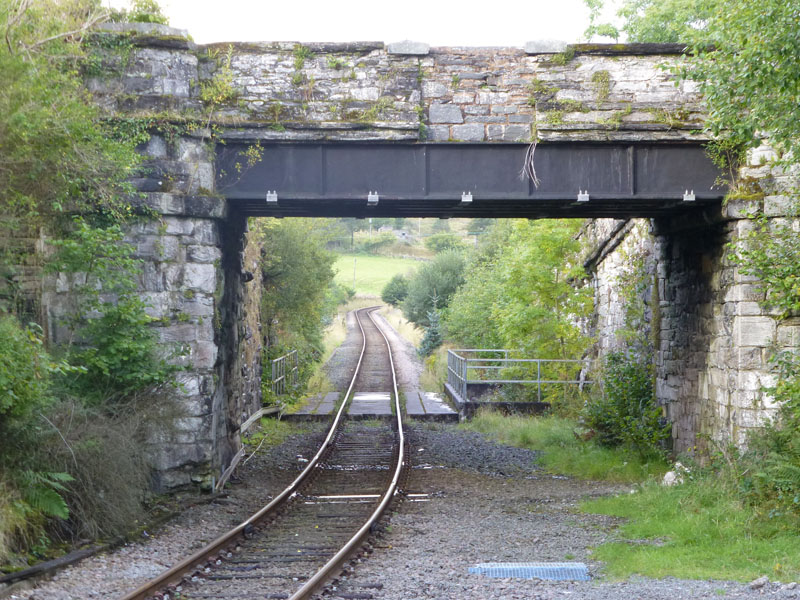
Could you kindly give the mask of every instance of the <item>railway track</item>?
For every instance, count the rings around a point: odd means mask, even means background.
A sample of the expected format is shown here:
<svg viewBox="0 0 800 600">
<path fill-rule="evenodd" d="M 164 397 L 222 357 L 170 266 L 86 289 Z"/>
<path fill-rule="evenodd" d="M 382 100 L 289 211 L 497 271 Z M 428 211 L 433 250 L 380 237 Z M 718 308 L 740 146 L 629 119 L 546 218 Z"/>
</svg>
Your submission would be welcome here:
<svg viewBox="0 0 800 600">
<path fill-rule="evenodd" d="M 364 549 L 370 534 L 376 530 L 379 519 L 399 491 L 398 485 L 405 469 L 405 441 L 391 349 L 387 339 L 372 317 L 373 308 L 357 310 L 356 318 L 363 340 L 360 357 L 351 382 L 322 445 L 303 471 L 290 485 L 254 515 L 156 578 L 124 596 L 121 600 L 144 600 L 152 598 L 176 600 L 282 599 L 299 600 L 310 597 L 341 571 L 347 562 Z M 348 404 L 356 391 L 392 394 L 393 418 L 390 424 L 377 425 L 373 422 L 352 421 L 345 418 Z"/>
</svg>

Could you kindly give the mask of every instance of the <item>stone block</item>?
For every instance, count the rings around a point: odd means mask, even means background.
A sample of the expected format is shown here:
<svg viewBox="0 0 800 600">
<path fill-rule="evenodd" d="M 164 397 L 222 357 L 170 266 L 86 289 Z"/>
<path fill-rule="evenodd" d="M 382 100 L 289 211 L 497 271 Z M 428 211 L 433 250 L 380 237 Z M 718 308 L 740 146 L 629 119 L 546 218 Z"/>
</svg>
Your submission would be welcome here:
<svg viewBox="0 0 800 600">
<path fill-rule="evenodd" d="M 540 40 L 526 42 L 524 46 L 524 50 L 526 54 L 557 54 L 565 51 L 568 45 L 565 41 L 548 39 Z"/>
<path fill-rule="evenodd" d="M 744 301 L 736 303 L 737 310 L 737 314 L 741 316 L 760 316 L 764 314 L 764 311 L 761 307 L 758 302 L 749 302 Z"/>
<path fill-rule="evenodd" d="M 454 140 L 461 141 L 466 141 L 473 142 L 482 141 L 485 139 L 484 128 L 484 124 L 474 123 L 468 123 L 470 124 L 458 125 L 454 125 L 452 128 L 452 134 Z"/>
<path fill-rule="evenodd" d="M 186 247 L 186 261 L 194 263 L 214 263 L 221 261 L 222 255 L 221 249 L 214 246 L 192 245 Z"/>
<path fill-rule="evenodd" d="M 381 95 L 381 90 L 377 87 L 362 87 L 351 90 L 351 97 L 356 100 L 370 102 L 377 101 Z"/>
<path fill-rule="evenodd" d="M 212 319 L 214 314 L 214 300 L 212 296 L 196 294 L 192 298 L 188 299 L 181 293 L 180 311 L 192 317 L 200 317 L 204 319 Z"/>
<path fill-rule="evenodd" d="M 447 96 L 450 90 L 447 86 L 440 82 L 434 81 L 423 81 L 422 87 L 423 91 L 423 96 L 426 98 L 439 98 Z"/>
<path fill-rule="evenodd" d="M 214 330 L 213 319 L 203 319 L 198 321 L 196 325 L 195 339 L 199 341 L 214 342 Z"/>
<path fill-rule="evenodd" d="M 505 126 L 503 125 L 498 125 L 492 124 L 487 126 L 487 139 L 490 141 L 502 141 L 504 136 Z"/>
<path fill-rule="evenodd" d="M 228 211 L 228 203 L 226 199 L 206 196 L 190 196 L 183 199 L 184 207 L 184 213 L 187 217 L 191 217 L 211 219 L 226 219 Z"/>
<path fill-rule="evenodd" d="M 428 127 L 426 131 L 427 135 L 427 139 L 431 141 L 448 141 L 450 138 L 450 127 L 447 125 L 433 125 Z"/>
<path fill-rule="evenodd" d="M 191 360 L 195 367 L 199 369 L 212 369 L 216 363 L 218 355 L 218 346 L 212 341 L 198 341 L 192 348 Z"/>
<path fill-rule="evenodd" d="M 516 114 L 514 115 L 509 115 L 508 120 L 509 123 L 526 123 L 528 124 L 533 123 L 533 116 L 528 114 Z"/>
<path fill-rule="evenodd" d="M 453 94 L 453 103 L 458 104 L 472 104 L 475 100 L 475 92 L 468 92 L 460 91 Z"/>
<path fill-rule="evenodd" d="M 217 274 L 215 265 L 203 263 L 187 263 L 184 267 L 182 287 L 189 290 L 210 294 L 215 292 L 217 280 Z"/>
<path fill-rule="evenodd" d="M 502 123 L 506 123 L 506 117 L 502 116 L 494 115 L 470 115 L 465 118 L 465 123 L 486 123 L 484 124 L 492 123 L 497 124 Z"/>
<path fill-rule="evenodd" d="M 464 122 L 462 112 L 460 107 L 452 104 L 432 104 L 429 109 L 429 121 L 433 124 L 440 124 L 444 123 L 453 124 L 459 124 Z"/>
<path fill-rule="evenodd" d="M 197 244 L 201 244 L 219 246 L 219 233 L 216 223 L 210 220 L 198 219 L 195 222 L 195 226 L 191 237 L 191 241 Z"/>
<path fill-rule="evenodd" d="M 750 370 L 756 370 L 764 368 L 763 355 L 763 349 L 759 347 L 750 347 L 748 348 L 739 348 L 737 352 L 738 356 L 737 365 L 739 369 Z"/>
<path fill-rule="evenodd" d="M 790 215 L 793 209 L 794 200 L 790 197 L 781 195 L 772 195 L 764 197 L 764 213 L 768 216 L 776 217 L 777 216 L 785 216 Z"/>
<path fill-rule="evenodd" d="M 469 105 L 464 107 L 464 113 L 467 115 L 479 115 L 484 116 L 489 114 L 489 106 L 485 105 Z"/>
<path fill-rule="evenodd" d="M 422 42 L 416 42 L 409 40 L 402 40 L 404 41 L 390 43 L 386 47 L 388 55 L 389 54 L 422 56 L 430 54 L 430 45 Z"/>
<path fill-rule="evenodd" d="M 531 137 L 531 130 L 530 126 L 520 125 L 509 125 L 505 128 L 504 141 L 530 141 Z"/>
<path fill-rule="evenodd" d="M 140 291 L 139 295 L 145 303 L 145 311 L 151 318 L 161 319 L 169 315 L 172 307 L 172 294 L 168 292 L 150 292 Z"/>
<path fill-rule="evenodd" d="M 795 348 L 800 346 L 800 326 L 796 325 L 788 325 L 782 324 L 777 327 L 777 342 L 780 347 L 787 348 Z"/>
<path fill-rule="evenodd" d="M 776 324 L 775 320 L 769 317 L 759 316 L 739 316 L 734 319 L 734 338 L 738 346 L 742 347 L 751 346 L 766 347 L 773 341 L 776 331 Z"/>
</svg>

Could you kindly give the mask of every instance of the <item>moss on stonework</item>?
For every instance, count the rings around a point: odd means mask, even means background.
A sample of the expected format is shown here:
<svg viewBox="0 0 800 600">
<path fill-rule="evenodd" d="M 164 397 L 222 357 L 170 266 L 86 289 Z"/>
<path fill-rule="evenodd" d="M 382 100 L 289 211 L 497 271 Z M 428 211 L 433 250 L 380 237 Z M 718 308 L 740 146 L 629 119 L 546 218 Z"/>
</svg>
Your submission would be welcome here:
<svg viewBox="0 0 800 600">
<path fill-rule="evenodd" d="M 597 104 L 600 104 L 609 98 L 610 86 L 610 73 L 606 70 L 599 70 L 594 73 L 590 81 L 594 84 Z"/>
<path fill-rule="evenodd" d="M 568 46 L 563 52 L 554 55 L 549 59 L 541 63 L 546 66 L 565 66 L 575 58 L 575 46 Z"/>
</svg>

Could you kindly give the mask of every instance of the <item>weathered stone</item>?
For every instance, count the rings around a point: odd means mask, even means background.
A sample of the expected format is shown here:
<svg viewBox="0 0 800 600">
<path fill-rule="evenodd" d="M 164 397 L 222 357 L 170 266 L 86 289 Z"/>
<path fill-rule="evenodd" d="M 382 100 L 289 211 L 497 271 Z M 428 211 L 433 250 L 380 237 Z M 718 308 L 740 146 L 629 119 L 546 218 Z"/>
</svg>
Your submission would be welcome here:
<svg viewBox="0 0 800 600">
<path fill-rule="evenodd" d="M 214 265 L 202 263 L 189 263 L 185 265 L 182 284 L 182 288 L 185 289 L 209 294 L 215 292 L 217 281 L 217 273 Z"/>
<path fill-rule="evenodd" d="M 186 247 L 186 261 L 196 263 L 218 263 L 222 257 L 222 253 L 220 249 L 214 246 L 198 245 L 191 245 Z"/>
<path fill-rule="evenodd" d="M 568 44 L 565 41 L 548 39 L 546 40 L 539 40 L 526 42 L 524 46 L 524 50 L 526 54 L 554 54 L 564 52 L 567 48 Z"/>
<path fill-rule="evenodd" d="M 765 347 L 773 342 L 776 331 L 776 324 L 775 320 L 769 317 L 755 316 L 741 317 L 736 317 L 734 323 L 734 333 L 737 345 L 742 347 L 753 346 Z"/>
<path fill-rule="evenodd" d="M 475 142 L 484 140 L 484 125 L 476 123 L 469 123 L 471 124 L 457 125 L 452 126 L 452 136 L 454 140 Z"/>
<path fill-rule="evenodd" d="M 529 126 L 519 125 L 509 125 L 505 128 L 504 137 L 504 141 L 531 141 L 531 129 Z"/>
<path fill-rule="evenodd" d="M 446 141 L 450 139 L 450 127 L 447 125 L 433 125 L 428 127 L 426 131 L 427 135 L 427 139 L 431 141 Z"/>
<path fill-rule="evenodd" d="M 423 56 L 429 54 L 430 50 L 430 46 L 426 43 L 403 40 L 403 41 L 391 43 L 387 45 L 387 50 L 388 54 Z"/>
<path fill-rule="evenodd" d="M 450 104 L 432 104 L 429 109 L 429 118 L 430 122 L 436 124 L 449 123 L 459 124 L 465 122 L 460 107 Z"/>
<path fill-rule="evenodd" d="M 423 95 L 426 98 L 440 98 L 448 95 L 450 89 L 443 83 L 435 81 L 424 81 L 422 85 Z"/>
</svg>

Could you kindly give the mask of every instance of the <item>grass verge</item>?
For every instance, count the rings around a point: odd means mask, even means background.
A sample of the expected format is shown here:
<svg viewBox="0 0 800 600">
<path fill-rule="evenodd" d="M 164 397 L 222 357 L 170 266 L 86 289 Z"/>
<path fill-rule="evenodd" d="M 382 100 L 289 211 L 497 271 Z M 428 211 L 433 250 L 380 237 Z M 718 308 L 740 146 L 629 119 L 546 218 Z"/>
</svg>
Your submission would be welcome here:
<svg viewBox="0 0 800 600">
<path fill-rule="evenodd" d="M 631 483 L 644 481 L 652 476 L 661 476 L 668 468 L 667 463 L 658 458 L 644 459 L 635 453 L 621 449 L 604 448 L 591 441 L 585 442 L 574 435 L 575 421 L 555 416 L 530 417 L 520 416 L 505 416 L 493 411 L 480 411 L 473 419 L 461 426 L 467 429 L 479 432 L 501 443 L 543 452 L 539 462 L 549 471 L 589 479 Z"/>
<path fill-rule="evenodd" d="M 594 550 L 592 558 L 606 562 L 606 573 L 614 579 L 636 574 L 657 578 L 669 576 L 694 579 L 724 579 L 747 581 L 766 575 L 774 580 L 795 580 L 800 578 L 800 549 L 797 520 L 787 515 L 775 515 L 766 518 L 754 507 L 742 502 L 733 482 L 723 478 L 706 475 L 678 486 L 664 487 L 654 480 L 640 487 L 635 493 L 586 501 L 580 507 L 585 512 L 623 517 L 629 520 L 618 531 L 619 541 L 603 544 Z"/>
<path fill-rule="evenodd" d="M 277 446 L 283 443 L 289 436 L 309 431 L 307 424 L 296 422 L 291 422 L 273 418 L 264 417 L 260 421 L 260 428 L 243 441 L 254 451 L 257 447 L 261 451 Z"/>
<path fill-rule="evenodd" d="M 341 255 L 334 264 L 333 268 L 336 273 L 335 278 L 336 282 L 355 289 L 357 294 L 379 297 L 384 287 L 395 274 L 406 274 L 419 268 L 423 263 L 417 260 L 374 255 Z M 355 283 L 354 280 L 354 265 L 355 267 Z"/>
<path fill-rule="evenodd" d="M 419 346 L 423 336 L 423 331 L 414 324 L 404 318 L 401 309 L 387 305 L 378 311 L 386 320 L 398 333 L 402 337 L 411 343 L 415 346 Z"/>
</svg>

